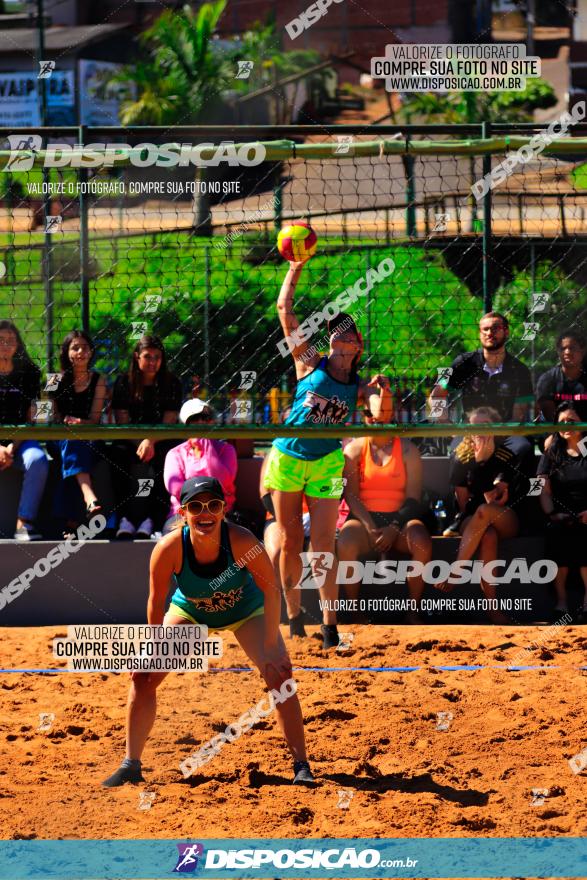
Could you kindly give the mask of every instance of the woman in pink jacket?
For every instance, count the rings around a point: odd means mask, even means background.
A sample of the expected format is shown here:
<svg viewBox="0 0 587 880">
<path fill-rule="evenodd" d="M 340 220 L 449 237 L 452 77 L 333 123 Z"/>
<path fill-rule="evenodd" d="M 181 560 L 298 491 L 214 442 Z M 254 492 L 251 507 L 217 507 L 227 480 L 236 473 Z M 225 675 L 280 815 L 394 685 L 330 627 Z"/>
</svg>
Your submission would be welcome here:
<svg viewBox="0 0 587 880">
<path fill-rule="evenodd" d="M 171 497 L 171 509 L 163 529 L 163 534 L 167 534 L 183 521 L 178 514 L 180 489 L 186 479 L 198 476 L 210 476 L 215 478 L 221 483 L 226 501 L 226 513 L 231 512 L 235 502 L 235 482 L 237 470 L 237 456 L 235 448 L 229 443 L 223 440 L 190 438 L 185 442 L 171 449 L 166 456 L 164 470 L 164 483 Z M 213 423 L 215 419 L 213 410 L 204 400 L 193 398 L 183 404 L 179 416 L 180 422 L 189 425 Z"/>
</svg>

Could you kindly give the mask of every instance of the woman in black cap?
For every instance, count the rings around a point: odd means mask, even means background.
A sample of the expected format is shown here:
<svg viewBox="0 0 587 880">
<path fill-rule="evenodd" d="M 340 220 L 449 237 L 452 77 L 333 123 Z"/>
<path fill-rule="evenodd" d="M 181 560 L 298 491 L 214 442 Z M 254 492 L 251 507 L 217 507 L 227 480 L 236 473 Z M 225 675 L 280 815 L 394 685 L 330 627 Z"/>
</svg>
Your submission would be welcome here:
<svg viewBox="0 0 587 880">
<path fill-rule="evenodd" d="M 225 503 L 222 487 L 216 479 L 206 476 L 190 478 L 183 484 L 180 495 L 180 514 L 185 518 L 183 527 L 164 537 L 153 550 L 150 567 L 150 592 L 147 611 L 149 625 L 184 625 L 190 623 L 202 624 L 216 631 L 231 630 L 249 658 L 259 669 L 268 687 L 273 690 L 292 680 L 292 666 L 279 630 L 281 598 L 275 579 L 272 565 L 263 547 L 251 532 L 224 519 Z M 106 788 L 143 780 L 140 757 L 156 716 L 156 690 L 168 673 L 133 672 L 128 702 L 126 758 L 120 768 L 102 783 Z M 275 705 L 278 723 L 286 739 L 294 760 L 294 784 L 311 783 L 313 779 L 306 756 L 303 720 L 299 701 L 294 689 L 293 694 Z M 172 577 L 176 586 L 167 614 L 164 606 Z"/>
</svg>

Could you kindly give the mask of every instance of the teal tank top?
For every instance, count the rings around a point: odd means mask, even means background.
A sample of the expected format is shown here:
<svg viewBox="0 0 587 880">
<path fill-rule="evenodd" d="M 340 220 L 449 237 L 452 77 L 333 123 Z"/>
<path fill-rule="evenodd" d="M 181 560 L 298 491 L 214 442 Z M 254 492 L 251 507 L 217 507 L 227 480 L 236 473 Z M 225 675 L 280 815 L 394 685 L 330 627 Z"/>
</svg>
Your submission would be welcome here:
<svg viewBox="0 0 587 880">
<path fill-rule="evenodd" d="M 350 383 L 344 383 L 332 378 L 327 369 L 328 357 L 323 357 L 313 371 L 298 381 L 291 412 L 286 421 L 285 425 L 320 425 L 343 424 L 351 420 L 356 409 L 359 380 L 357 375 Z M 288 437 L 275 439 L 273 444 L 279 451 L 299 459 L 312 461 L 323 457 L 342 447 L 341 440 L 328 438 L 314 439 Z"/>
<path fill-rule="evenodd" d="M 176 589 L 170 602 L 185 611 L 197 622 L 212 628 L 229 626 L 247 617 L 264 605 L 264 594 L 257 585 L 247 568 L 236 564 L 233 556 L 227 523 L 223 521 L 221 527 L 221 545 L 218 560 L 208 565 L 203 565 L 197 561 L 190 538 L 189 529 L 187 525 L 182 528 L 182 567 L 180 572 L 173 575 Z"/>
</svg>

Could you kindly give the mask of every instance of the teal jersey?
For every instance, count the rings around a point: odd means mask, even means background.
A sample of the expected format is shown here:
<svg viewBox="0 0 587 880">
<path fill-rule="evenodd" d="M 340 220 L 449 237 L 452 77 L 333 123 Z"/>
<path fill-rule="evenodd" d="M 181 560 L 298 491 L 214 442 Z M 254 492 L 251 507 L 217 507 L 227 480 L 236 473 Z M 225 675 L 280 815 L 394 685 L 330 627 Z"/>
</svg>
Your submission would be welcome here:
<svg viewBox="0 0 587 880">
<path fill-rule="evenodd" d="M 173 576 L 176 588 L 170 603 L 185 611 L 197 622 L 212 628 L 226 627 L 247 617 L 264 605 L 264 595 L 246 567 L 236 564 L 232 551 L 227 523 L 223 521 L 221 527 L 221 545 L 218 560 L 210 565 L 203 565 L 196 560 L 187 524 L 182 530 L 182 570 Z"/>
<path fill-rule="evenodd" d="M 298 381 L 291 412 L 285 423 L 287 425 L 317 426 L 322 425 L 343 424 L 351 420 L 356 410 L 359 381 L 358 375 L 348 383 L 341 382 L 333 378 L 328 371 L 328 357 L 323 357 L 313 371 Z M 341 447 L 341 441 L 329 438 L 316 439 L 296 438 L 291 437 L 274 439 L 274 444 L 279 451 L 296 458 L 311 461 L 324 457 Z"/>
</svg>

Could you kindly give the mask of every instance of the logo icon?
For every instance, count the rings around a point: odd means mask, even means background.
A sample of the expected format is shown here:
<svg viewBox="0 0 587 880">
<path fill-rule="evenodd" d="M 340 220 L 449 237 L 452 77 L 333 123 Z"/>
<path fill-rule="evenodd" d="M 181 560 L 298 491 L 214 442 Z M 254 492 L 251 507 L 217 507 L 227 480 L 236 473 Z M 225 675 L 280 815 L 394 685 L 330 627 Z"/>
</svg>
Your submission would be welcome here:
<svg viewBox="0 0 587 880">
<path fill-rule="evenodd" d="M 38 728 L 38 732 L 45 732 L 47 733 L 51 731 L 53 722 L 55 719 L 54 713 L 43 713 L 39 713 L 39 717 L 40 723 Z"/>
<path fill-rule="evenodd" d="M 49 234 L 53 234 L 57 232 L 61 231 L 63 217 L 60 215 L 54 215 L 52 216 L 47 216 L 46 219 L 45 232 Z"/>
<path fill-rule="evenodd" d="M 582 772 L 587 766 L 587 747 L 583 751 L 575 755 L 570 759 L 569 758 L 568 763 L 573 773 L 576 775 Z"/>
<path fill-rule="evenodd" d="M 577 447 L 583 457 L 587 456 L 587 436 L 583 438 L 578 442 Z"/>
<path fill-rule="evenodd" d="M 323 586 L 325 582 L 328 570 L 332 569 L 334 562 L 334 554 L 330 552 L 320 552 L 308 551 L 300 554 L 303 568 L 301 577 L 297 588 L 302 589 L 310 589 L 319 588 Z"/>
<path fill-rule="evenodd" d="M 433 232 L 445 232 L 447 229 L 447 225 L 450 218 L 450 212 L 443 212 L 439 213 L 435 213 L 435 224 L 433 228 Z"/>
<path fill-rule="evenodd" d="M 531 341 L 535 340 L 539 332 L 539 324 L 536 322 L 524 322 L 524 333 L 522 339 L 526 341 Z"/>
<path fill-rule="evenodd" d="M 340 632 L 339 637 L 339 643 L 336 648 L 336 652 L 342 653 L 350 649 L 352 641 L 354 640 L 354 634 L 349 632 Z"/>
<path fill-rule="evenodd" d="M 532 301 L 531 312 L 545 311 L 549 303 L 550 298 L 549 294 L 543 293 L 538 293 L 536 294 L 532 294 Z"/>
<path fill-rule="evenodd" d="M 530 487 L 527 496 L 539 496 L 542 492 L 544 485 L 546 481 L 545 477 L 535 477 L 530 480 Z"/>
<path fill-rule="evenodd" d="M 350 803 L 354 795 L 354 791 L 351 789 L 337 789 L 338 801 L 337 808 L 346 809 L 350 808 Z"/>
<path fill-rule="evenodd" d="M 237 62 L 238 66 L 237 75 L 236 73 L 235 78 L 244 80 L 248 79 L 253 69 L 254 65 L 253 61 L 244 60 Z"/>
<path fill-rule="evenodd" d="M 158 294 L 152 295 L 146 295 L 145 299 L 145 303 L 144 312 L 149 313 L 156 312 L 158 308 L 162 301 L 162 296 Z"/>
<path fill-rule="evenodd" d="M 57 390 L 61 377 L 61 373 L 47 373 L 47 380 L 44 391 L 52 391 Z"/>
<path fill-rule="evenodd" d="M 54 70 L 55 70 L 56 62 L 52 60 L 46 61 L 39 61 L 40 70 L 37 76 L 38 79 L 45 79 L 49 78 Z"/>
<path fill-rule="evenodd" d="M 437 713 L 437 719 L 436 730 L 442 731 L 446 731 L 450 728 L 450 724 L 453 718 L 453 714 L 449 711 L 442 711 Z"/>
<path fill-rule="evenodd" d="M 138 478 L 138 490 L 135 497 L 148 497 L 154 485 L 154 479 L 150 478 Z"/>
<path fill-rule="evenodd" d="M 539 788 L 532 788 L 531 791 L 531 806 L 542 806 L 545 800 L 549 795 L 549 789 Z"/>
<path fill-rule="evenodd" d="M 447 414 L 447 401 L 441 398 L 429 398 L 429 414 L 430 418 L 436 420 L 446 418 Z"/>
<path fill-rule="evenodd" d="M 354 141 L 354 137 L 351 135 L 336 135 L 337 143 L 333 154 L 349 154 L 351 150 L 351 146 Z"/>
<path fill-rule="evenodd" d="M 140 791 L 139 794 L 139 804 L 137 809 L 141 811 L 146 811 L 150 810 L 156 798 L 156 792 L 150 791 Z"/>
<path fill-rule="evenodd" d="M 139 339 L 148 333 L 148 326 L 147 322 L 131 322 L 131 330 L 130 339 Z"/>
<path fill-rule="evenodd" d="M 257 375 L 255 371 L 240 371 L 240 380 L 239 389 L 244 390 L 250 390 L 253 386 Z"/>
<path fill-rule="evenodd" d="M 28 171 L 32 169 L 34 164 L 35 154 L 42 148 L 42 137 L 39 135 L 31 135 L 24 137 L 20 135 L 9 135 L 8 140 L 11 153 L 4 170 L 17 171 Z M 23 151 L 29 152 L 21 155 Z"/>
<path fill-rule="evenodd" d="M 177 845 L 179 853 L 177 863 L 173 871 L 179 873 L 194 873 L 197 869 L 199 860 L 203 854 L 203 844 L 191 844 L 186 843 Z"/>
</svg>

